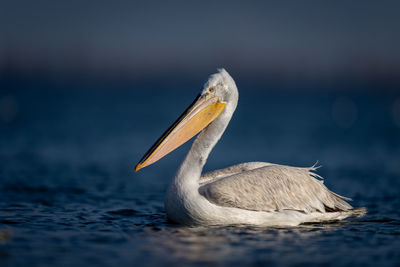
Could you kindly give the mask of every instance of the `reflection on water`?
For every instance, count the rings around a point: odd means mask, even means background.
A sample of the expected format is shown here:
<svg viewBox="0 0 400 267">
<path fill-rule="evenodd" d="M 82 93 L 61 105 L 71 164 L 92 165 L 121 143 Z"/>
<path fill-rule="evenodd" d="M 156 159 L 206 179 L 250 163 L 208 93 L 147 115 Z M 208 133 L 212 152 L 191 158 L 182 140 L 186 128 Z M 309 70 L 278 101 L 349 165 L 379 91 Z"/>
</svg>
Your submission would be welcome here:
<svg viewBox="0 0 400 267">
<path fill-rule="evenodd" d="M 254 254 L 250 251 L 259 251 L 266 250 L 278 247 L 286 247 L 289 242 L 291 247 L 296 246 L 300 246 L 309 239 L 316 238 L 340 226 L 326 225 L 323 226 L 305 226 L 287 229 L 272 228 L 268 229 L 262 228 L 254 228 L 246 226 L 218 227 L 197 227 L 193 228 L 185 227 L 168 228 L 155 232 L 149 229 L 149 248 L 156 250 L 160 254 L 171 255 L 175 258 L 191 262 L 219 262 L 225 259 L 233 260 L 238 256 L 249 255 Z"/>
<path fill-rule="evenodd" d="M 373 240 L 375 235 L 364 227 L 364 223 L 356 221 L 346 221 L 323 224 L 313 224 L 287 228 L 259 228 L 246 226 L 216 227 L 183 227 L 179 226 L 156 229 L 149 228 L 145 229 L 148 240 L 146 249 L 157 255 L 182 263 L 213 263 L 217 262 L 251 264 L 256 262 L 281 263 L 315 263 L 315 258 L 318 254 L 327 261 L 346 255 L 346 251 L 354 246 L 358 246 L 363 243 L 363 238 L 359 235 L 369 235 Z M 336 263 L 352 262 L 350 258 L 346 261 L 337 259 Z M 336 242 L 335 249 L 329 245 L 330 242 Z M 369 255 L 359 255 L 359 260 L 363 261 L 363 257 Z M 328 244 L 326 240 L 330 240 Z"/>
</svg>

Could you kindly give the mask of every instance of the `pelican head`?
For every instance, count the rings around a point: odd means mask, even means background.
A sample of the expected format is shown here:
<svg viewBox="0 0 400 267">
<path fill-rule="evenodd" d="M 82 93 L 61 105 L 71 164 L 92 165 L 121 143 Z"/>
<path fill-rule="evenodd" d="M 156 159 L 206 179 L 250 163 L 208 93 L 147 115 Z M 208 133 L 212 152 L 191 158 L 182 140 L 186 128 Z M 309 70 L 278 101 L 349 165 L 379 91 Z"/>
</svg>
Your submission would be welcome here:
<svg viewBox="0 0 400 267">
<path fill-rule="evenodd" d="M 203 89 L 193 102 L 183 113 L 164 133 L 146 153 L 135 167 L 135 171 L 154 163 L 189 140 L 204 129 L 222 114 L 231 110 L 233 111 L 236 107 L 238 95 L 237 89 L 234 81 L 225 69 L 219 69 L 219 72 L 210 76 Z"/>
<path fill-rule="evenodd" d="M 201 94 L 211 93 L 221 98 L 225 103 L 230 104 L 237 104 L 238 93 L 236 85 L 233 79 L 225 69 L 218 69 L 218 73 L 212 74 L 209 78 L 207 82 L 205 83 L 204 88 Z"/>
</svg>

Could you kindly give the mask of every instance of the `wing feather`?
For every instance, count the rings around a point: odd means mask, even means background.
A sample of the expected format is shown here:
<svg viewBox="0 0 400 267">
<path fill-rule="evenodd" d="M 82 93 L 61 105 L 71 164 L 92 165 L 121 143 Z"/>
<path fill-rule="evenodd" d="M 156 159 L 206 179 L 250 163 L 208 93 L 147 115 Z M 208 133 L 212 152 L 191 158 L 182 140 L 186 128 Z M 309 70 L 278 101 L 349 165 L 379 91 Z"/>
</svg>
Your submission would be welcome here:
<svg viewBox="0 0 400 267">
<path fill-rule="evenodd" d="M 207 173 L 203 174 L 200 179 L 200 184 L 208 183 L 224 177 L 230 176 L 234 174 L 240 173 L 262 167 L 273 165 L 272 163 L 262 162 L 246 162 L 248 163 L 243 163 L 235 165 L 222 169 L 215 170 Z"/>
<path fill-rule="evenodd" d="M 314 166 L 309 168 L 299 168 L 280 165 L 270 164 L 263 167 L 237 172 L 229 176 L 222 176 L 222 178 L 204 184 L 199 188 L 199 192 L 211 202 L 217 205 L 259 211 L 269 211 L 296 210 L 308 213 L 315 211 L 323 212 L 349 210 L 353 208 L 342 197 L 332 192 L 326 188 L 321 180 L 317 180 L 320 176 L 314 173 L 316 169 Z"/>
</svg>

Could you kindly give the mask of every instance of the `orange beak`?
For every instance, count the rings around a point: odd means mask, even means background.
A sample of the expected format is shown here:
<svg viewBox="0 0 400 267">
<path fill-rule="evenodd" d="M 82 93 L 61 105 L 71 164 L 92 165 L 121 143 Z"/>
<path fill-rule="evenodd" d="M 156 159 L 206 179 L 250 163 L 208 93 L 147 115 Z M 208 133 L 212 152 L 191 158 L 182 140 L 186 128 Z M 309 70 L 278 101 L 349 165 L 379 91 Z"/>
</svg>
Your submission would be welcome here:
<svg viewBox="0 0 400 267">
<path fill-rule="evenodd" d="M 143 157 L 135 167 L 135 171 L 154 163 L 183 144 L 189 140 L 210 124 L 214 120 L 221 114 L 225 107 L 225 103 L 221 102 L 219 97 L 204 95 L 199 95 L 195 100 L 176 121 L 154 144 Z"/>
</svg>

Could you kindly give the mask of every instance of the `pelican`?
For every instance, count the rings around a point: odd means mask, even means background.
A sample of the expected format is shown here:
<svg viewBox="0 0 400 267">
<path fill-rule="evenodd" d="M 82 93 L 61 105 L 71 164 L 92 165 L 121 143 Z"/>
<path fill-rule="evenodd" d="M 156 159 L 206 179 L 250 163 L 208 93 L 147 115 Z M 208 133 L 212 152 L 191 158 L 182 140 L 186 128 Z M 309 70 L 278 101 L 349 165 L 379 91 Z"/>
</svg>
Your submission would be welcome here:
<svg viewBox="0 0 400 267">
<path fill-rule="evenodd" d="M 341 220 L 348 217 L 359 217 L 365 215 L 365 208 L 355 209 L 345 201 L 350 200 L 331 191 L 323 184 L 322 177 L 316 174 L 316 165 L 307 168 L 293 167 L 263 162 L 249 162 L 210 172 L 202 175 L 202 170 L 210 153 L 221 137 L 229 123 L 238 103 L 238 92 L 235 82 L 225 69 L 219 69 L 217 73 L 210 76 L 203 89 L 195 100 L 147 152 L 135 167 L 135 171 L 154 163 L 199 133 L 169 186 L 165 198 L 165 208 L 167 216 L 171 221 L 186 225 L 245 225 L 268 226 L 295 226 L 302 223 Z"/>
</svg>

